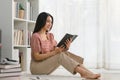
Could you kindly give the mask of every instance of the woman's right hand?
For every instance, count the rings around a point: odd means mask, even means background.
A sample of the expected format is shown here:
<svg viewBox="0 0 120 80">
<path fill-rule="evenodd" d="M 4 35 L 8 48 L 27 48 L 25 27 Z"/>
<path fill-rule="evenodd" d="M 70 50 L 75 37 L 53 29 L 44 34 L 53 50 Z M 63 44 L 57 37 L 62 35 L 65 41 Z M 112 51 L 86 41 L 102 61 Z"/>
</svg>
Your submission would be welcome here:
<svg viewBox="0 0 120 80">
<path fill-rule="evenodd" d="M 63 52 L 65 49 L 63 45 L 59 47 L 57 47 L 56 46 L 55 51 L 57 54 Z"/>
</svg>

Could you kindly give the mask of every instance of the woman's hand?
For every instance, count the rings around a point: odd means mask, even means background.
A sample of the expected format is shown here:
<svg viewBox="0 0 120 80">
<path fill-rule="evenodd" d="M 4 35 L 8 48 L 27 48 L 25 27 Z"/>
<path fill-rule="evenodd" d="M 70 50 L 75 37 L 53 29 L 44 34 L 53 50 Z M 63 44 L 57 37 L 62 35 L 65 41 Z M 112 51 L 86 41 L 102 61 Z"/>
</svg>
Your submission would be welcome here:
<svg viewBox="0 0 120 80">
<path fill-rule="evenodd" d="M 55 47 L 55 51 L 56 55 L 58 53 L 60 53 L 69 49 L 70 45 L 72 41 L 72 38 L 68 39 L 67 39 L 65 43 L 66 47 L 63 45 L 59 47 Z"/>
<path fill-rule="evenodd" d="M 65 49 L 68 50 L 72 41 L 72 38 L 68 39 L 67 39 L 65 43 L 66 47 Z"/>
<path fill-rule="evenodd" d="M 60 53 L 64 51 L 65 49 L 63 45 L 59 47 L 57 47 L 55 48 L 55 52 L 58 53 Z"/>
</svg>

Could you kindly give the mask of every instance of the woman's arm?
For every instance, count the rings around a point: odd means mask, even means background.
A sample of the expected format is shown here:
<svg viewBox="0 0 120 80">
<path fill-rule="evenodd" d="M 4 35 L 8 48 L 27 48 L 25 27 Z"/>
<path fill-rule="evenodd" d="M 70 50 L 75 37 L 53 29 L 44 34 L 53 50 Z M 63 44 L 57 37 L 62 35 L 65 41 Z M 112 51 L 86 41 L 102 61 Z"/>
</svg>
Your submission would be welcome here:
<svg viewBox="0 0 120 80">
<path fill-rule="evenodd" d="M 38 61 L 46 59 L 57 54 L 62 52 L 63 50 L 64 52 L 64 47 L 63 48 L 62 46 L 58 48 L 57 46 L 53 51 L 41 54 L 37 52 L 38 53 L 32 53 L 32 57 L 33 57 L 35 61 Z"/>
<path fill-rule="evenodd" d="M 42 54 L 38 53 L 38 52 L 36 53 L 32 53 L 32 55 L 35 61 L 38 61 L 43 60 L 56 54 L 56 52 L 54 51 L 50 52 L 49 52 Z"/>
</svg>

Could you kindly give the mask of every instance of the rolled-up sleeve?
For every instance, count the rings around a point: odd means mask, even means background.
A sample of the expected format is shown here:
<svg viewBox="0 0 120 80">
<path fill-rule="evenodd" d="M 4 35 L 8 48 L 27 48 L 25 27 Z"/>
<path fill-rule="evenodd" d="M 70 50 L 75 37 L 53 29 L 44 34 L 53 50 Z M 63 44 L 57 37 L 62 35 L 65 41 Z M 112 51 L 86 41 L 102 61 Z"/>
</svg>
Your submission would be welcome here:
<svg viewBox="0 0 120 80">
<path fill-rule="evenodd" d="M 36 52 L 40 53 L 41 51 L 41 46 L 39 37 L 35 35 L 32 35 L 31 40 L 31 44 L 30 42 L 32 52 L 34 53 L 38 53 Z"/>
</svg>

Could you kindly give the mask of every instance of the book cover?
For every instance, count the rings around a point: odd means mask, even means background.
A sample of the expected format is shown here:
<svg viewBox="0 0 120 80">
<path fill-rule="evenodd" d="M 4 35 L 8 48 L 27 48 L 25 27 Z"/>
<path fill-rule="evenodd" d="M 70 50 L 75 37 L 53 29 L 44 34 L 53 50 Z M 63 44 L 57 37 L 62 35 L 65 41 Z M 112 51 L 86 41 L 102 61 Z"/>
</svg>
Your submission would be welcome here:
<svg viewBox="0 0 120 80">
<path fill-rule="evenodd" d="M 20 64 L 0 64 L 0 68 L 7 69 L 11 68 L 20 67 Z"/>
<path fill-rule="evenodd" d="M 19 72 L 23 70 L 19 67 L 14 68 L 4 69 L 2 69 L 4 68 L 0 69 L 0 73 L 4 73 L 13 72 Z"/>
<path fill-rule="evenodd" d="M 57 45 L 57 47 L 60 47 L 62 45 L 66 48 L 65 42 L 67 41 L 65 40 L 72 38 L 72 41 L 74 41 L 78 35 L 74 35 L 66 33 L 64 36 Z"/>
<path fill-rule="evenodd" d="M 13 77 L 22 75 L 22 72 L 12 72 L 10 73 L 0 73 L 0 78 L 3 77 Z"/>
</svg>

